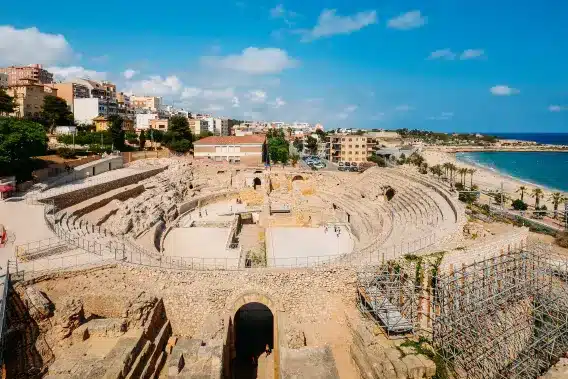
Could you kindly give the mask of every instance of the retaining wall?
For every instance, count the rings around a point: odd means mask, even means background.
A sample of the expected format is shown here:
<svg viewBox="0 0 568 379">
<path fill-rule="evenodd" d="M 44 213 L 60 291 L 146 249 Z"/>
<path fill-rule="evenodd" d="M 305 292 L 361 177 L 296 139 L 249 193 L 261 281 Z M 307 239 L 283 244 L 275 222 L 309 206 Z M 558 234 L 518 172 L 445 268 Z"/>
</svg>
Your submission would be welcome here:
<svg viewBox="0 0 568 379">
<path fill-rule="evenodd" d="M 40 201 L 45 202 L 53 200 L 55 206 L 59 209 L 66 208 L 91 198 L 102 194 L 111 190 L 133 184 L 157 174 L 167 169 L 167 165 L 159 168 L 146 171 L 126 177 L 98 184 L 88 187 L 42 199 Z"/>
</svg>

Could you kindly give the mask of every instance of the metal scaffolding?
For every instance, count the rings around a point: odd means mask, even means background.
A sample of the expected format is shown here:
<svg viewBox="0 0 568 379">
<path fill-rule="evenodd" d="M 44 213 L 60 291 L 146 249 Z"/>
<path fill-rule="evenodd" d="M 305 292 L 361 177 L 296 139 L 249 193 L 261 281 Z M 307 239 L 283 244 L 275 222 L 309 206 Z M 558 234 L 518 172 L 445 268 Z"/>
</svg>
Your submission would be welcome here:
<svg viewBox="0 0 568 379">
<path fill-rule="evenodd" d="M 420 293 L 420 287 L 416 286 L 415 279 L 402 267 L 392 264 L 386 264 L 376 267 L 370 267 L 358 272 L 357 286 L 358 290 L 358 305 L 360 310 L 384 330 L 389 337 L 398 336 L 416 332 L 419 327 L 418 309 Z"/>
<path fill-rule="evenodd" d="M 511 253 L 465 266 L 438 277 L 434 298 L 433 344 L 436 351 L 450 371 L 458 378 L 478 379 L 485 378 L 536 378 L 544 372 L 568 351 L 568 262 L 540 253 L 521 251 Z"/>
</svg>

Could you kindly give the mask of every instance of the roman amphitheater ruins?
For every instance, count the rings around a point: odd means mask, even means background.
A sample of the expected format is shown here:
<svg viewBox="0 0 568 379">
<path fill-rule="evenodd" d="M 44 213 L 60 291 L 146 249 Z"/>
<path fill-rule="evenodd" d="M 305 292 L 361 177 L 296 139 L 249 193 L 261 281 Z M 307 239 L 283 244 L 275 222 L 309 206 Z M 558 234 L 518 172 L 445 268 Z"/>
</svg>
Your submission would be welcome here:
<svg viewBox="0 0 568 379">
<path fill-rule="evenodd" d="M 8 242 L 0 251 L 5 266 L 1 330 L 5 377 L 86 378 L 489 378 L 559 378 L 568 376 L 568 271 L 566 261 L 551 254 L 545 245 L 528 242 L 529 229 L 503 225 L 492 227 L 470 219 L 454 193 L 436 179 L 404 168 L 373 168 L 361 173 L 239 166 L 180 158 L 138 160 L 125 167 L 62 185 L 35 187 L 26 193 L 0 203 L 0 220 L 7 230 Z"/>
</svg>

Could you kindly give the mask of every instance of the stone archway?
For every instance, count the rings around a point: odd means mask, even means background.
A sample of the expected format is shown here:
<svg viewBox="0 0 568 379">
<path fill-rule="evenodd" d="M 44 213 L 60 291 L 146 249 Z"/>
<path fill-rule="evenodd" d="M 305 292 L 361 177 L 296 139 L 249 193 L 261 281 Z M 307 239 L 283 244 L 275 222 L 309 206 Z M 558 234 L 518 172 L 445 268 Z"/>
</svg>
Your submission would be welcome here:
<svg viewBox="0 0 568 379">
<path fill-rule="evenodd" d="M 262 185 L 262 182 L 260 178 L 256 177 L 253 180 L 253 187 L 255 190 Z"/>
<path fill-rule="evenodd" d="M 227 303 L 226 311 L 225 324 L 227 328 L 224 349 L 224 356 L 223 369 L 226 377 L 231 379 L 233 372 L 233 362 L 237 357 L 237 333 L 236 326 L 238 314 L 244 309 L 250 308 L 265 309 L 271 313 L 272 317 L 272 349 L 274 373 L 274 379 L 280 379 L 280 339 L 279 330 L 283 330 L 279 326 L 281 322 L 282 315 L 279 307 L 268 295 L 258 291 L 247 291 L 238 295 Z"/>
<path fill-rule="evenodd" d="M 292 183 L 293 182 L 297 180 L 301 180 L 303 181 L 305 180 L 303 176 L 299 175 L 295 175 L 292 179 Z"/>
</svg>

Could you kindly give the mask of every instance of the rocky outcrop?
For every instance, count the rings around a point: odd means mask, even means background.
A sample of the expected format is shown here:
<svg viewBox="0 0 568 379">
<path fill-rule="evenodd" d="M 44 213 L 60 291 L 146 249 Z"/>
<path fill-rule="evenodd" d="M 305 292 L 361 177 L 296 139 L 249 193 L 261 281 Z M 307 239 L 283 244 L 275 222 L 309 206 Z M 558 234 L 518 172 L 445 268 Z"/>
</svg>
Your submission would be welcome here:
<svg viewBox="0 0 568 379">
<path fill-rule="evenodd" d="M 136 298 L 128 304 L 127 308 L 124 313 L 123 317 L 127 320 L 128 329 L 135 328 L 143 328 L 150 320 L 151 315 L 153 310 L 155 306 L 158 301 L 157 297 L 153 297 L 145 292 L 140 292 Z"/>
<path fill-rule="evenodd" d="M 74 298 L 68 298 L 62 302 L 62 306 L 56 310 L 56 325 L 58 329 L 57 334 L 60 340 L 69 337 L 75 329 L 76 329 L 83 323 L 85 318 L 83 304 L 82 300 Z"/>
<path fill-rule="evenodd" d="M 52 315 L 53 311 L 53 305 L 47 297 L 41 292 L 33 286 L 30 286 L 25 289 L 25 293 L 29 302 L 28 307 L 30 315 L 36 320 L 42 320 L 46 319 Z"/>
</svg>

